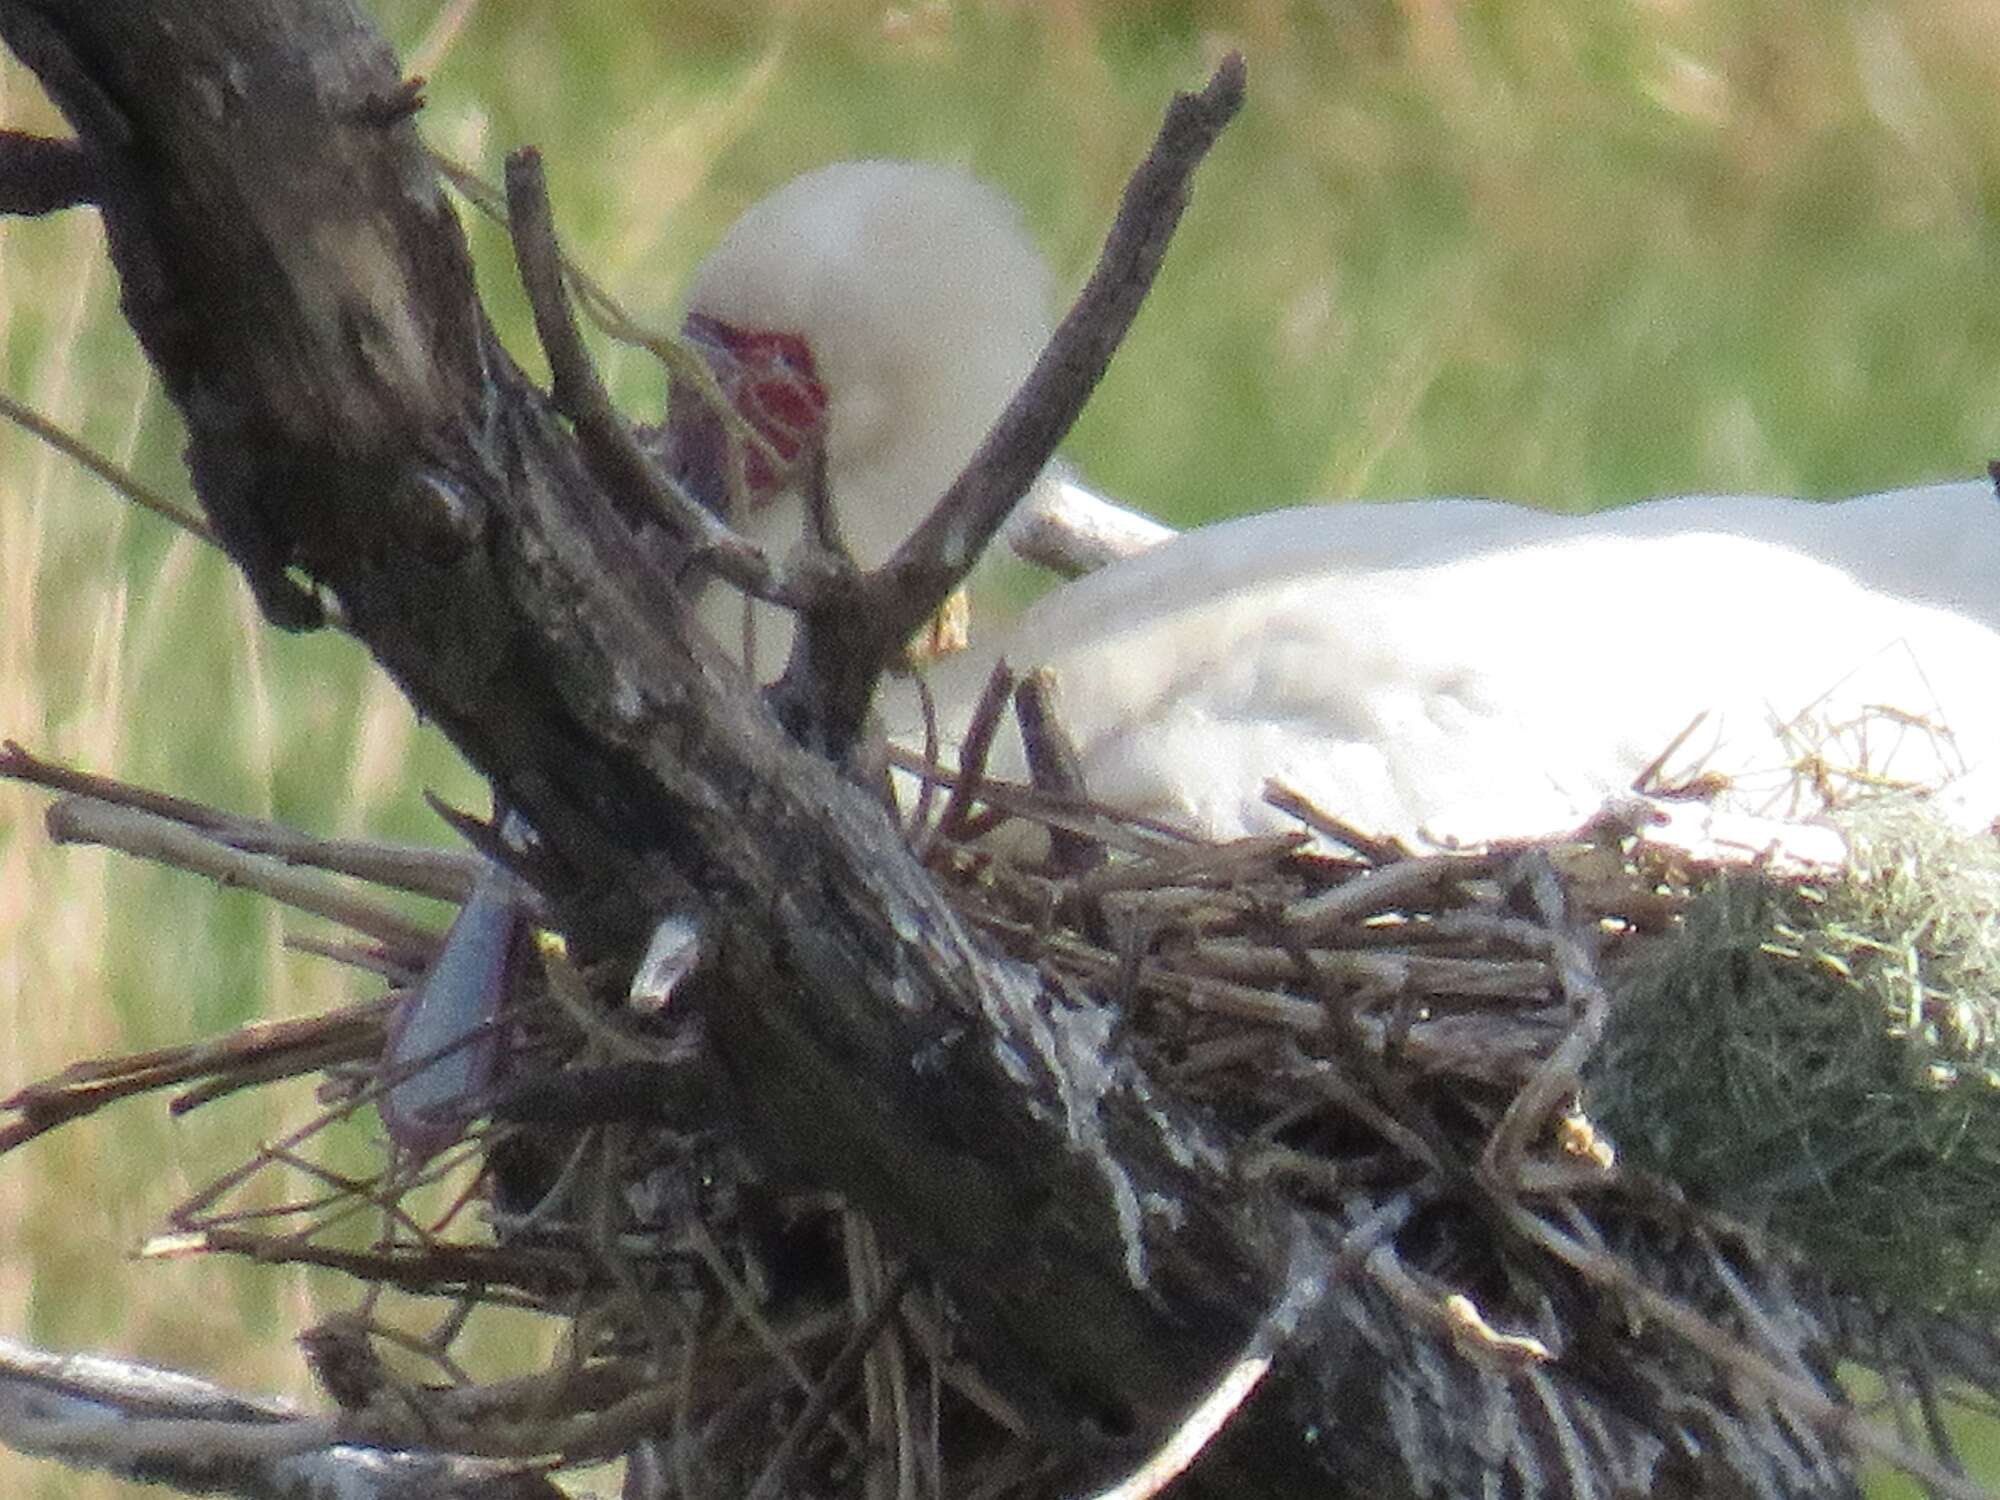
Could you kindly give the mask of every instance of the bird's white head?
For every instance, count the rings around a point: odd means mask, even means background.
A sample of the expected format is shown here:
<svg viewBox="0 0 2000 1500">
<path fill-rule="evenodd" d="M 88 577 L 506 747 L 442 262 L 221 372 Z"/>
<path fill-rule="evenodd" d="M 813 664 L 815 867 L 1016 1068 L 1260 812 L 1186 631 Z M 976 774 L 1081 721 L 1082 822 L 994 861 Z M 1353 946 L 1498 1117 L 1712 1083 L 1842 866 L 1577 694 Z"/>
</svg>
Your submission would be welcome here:
<svg viewBox="0 0 2000 1500">
<path fill-rule="evenodd" d="M 832 164 L 797 178 L 745 211 L 699 268 L 687 299 L 685 332 L 709 357 L 729 398 L 787 461 L 813 442 L 823 443 L 830 496 L 843 538 L 864 567 L 882 563 L 956 477 L 1033 365 L 1049 335 L 1050 275 L 1007 198 L 957 170 L 888 160 Z M 803 513 L 788 477 L 754 456 L 746 465 L 748 512 L 730 517 L 737 527 L 781 557 L 802 534 Z M 702 416 L 685 397 L 669 413 L 680 469 L 719 488 L 720 463 L 703 460 Z M 708 448 L 720 431 L 709 421 Z"/>
</svg>

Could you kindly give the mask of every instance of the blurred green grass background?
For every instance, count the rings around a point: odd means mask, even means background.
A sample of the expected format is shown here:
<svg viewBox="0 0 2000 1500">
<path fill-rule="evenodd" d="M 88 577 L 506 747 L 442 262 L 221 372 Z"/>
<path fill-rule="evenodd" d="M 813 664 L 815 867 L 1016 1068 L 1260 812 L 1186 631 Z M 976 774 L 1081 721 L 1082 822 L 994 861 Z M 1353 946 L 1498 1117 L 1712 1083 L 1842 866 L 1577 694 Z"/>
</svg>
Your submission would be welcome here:
<svg viewBox="0 0 2000 1500">
<path fill-rule="evenodd" d="M 765 0 L 566 6 L 515 0 L 374 0 L 374 14 L 429 86 L 424 125 L 436 145 L 496 178 L 506 149 L 541 144 L 569 247 L 638 311 L 665 323 L 687 270 L 738 209 L 791 174 L 832 158 L 879 153 L 960 163 L 1016 195 L 1068 288 L 1076 286 L 1171 89 L 1194 85 L 1228 47 L 1250 59 L 1251 102 L 1208 166 L 1157 293 L 1068 449 L 1096 484 L 1179 523 L 1319 497 L 1489 493 L 1570 510 L 1701 488 L 1829 495 L 1976 473 L 2000 451 L 2000 9 L 1984 0 L 1421 0 L 863 4 Z M 91 768 L 324 830 L 442 839 L 422 790 L 476 807 L 480 789 L 346 640 L 283 638 L 263 628 L 230 570 L 25 436 L 0 425 L 0 734 Z M 0 1161 L 0 1330 L 57 1348 L 101 1348 L 196 1370 L 248 1389 L 304 1391 L 290 1335 L 353 1289 L 291 1273 L 125 1259 L 171 1202 L 310 1103 L 301 1089 L 280 1100 L 239 1098 L 169 1126 L 156 1100 L 125 1105 Z M 0 787 L 0 1092 L 91 1053 L 151 1046 L 359 997 L 365 984 L 279 947 L 286 926 L 260 903 L 189 878 L 46 844 L 40 795 Z M 93 215 L 0 222 L 0 379 L 5 389 L 181 495 L 177 429 L 122 325 Z M 0 1455 L 0 1493 L 46 1498 L 146 1493 Z M 488 301 L 523 359 L 535 360 L 501 239 L 474 227 Z M 58 128 L 24 73 L 0 66 L 0 122 Z M 636 413 L 658 401 L 642 360 L 609 353 L 610 370 Z M 1635 609 L 1695 607 L 1633 581 Z M 2000 1447 L 1979 1439 L 1975 1468 L 2000 1481 Z"/>
</svg>

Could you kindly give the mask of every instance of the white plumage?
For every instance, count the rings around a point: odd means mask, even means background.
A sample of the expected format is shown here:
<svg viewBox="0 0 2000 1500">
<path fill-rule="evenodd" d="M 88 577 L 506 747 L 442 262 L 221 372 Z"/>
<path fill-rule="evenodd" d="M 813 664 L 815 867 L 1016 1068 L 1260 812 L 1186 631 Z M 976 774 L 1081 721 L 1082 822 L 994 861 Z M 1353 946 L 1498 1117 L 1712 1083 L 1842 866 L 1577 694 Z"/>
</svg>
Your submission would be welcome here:
<svg viewBox="0 0 2000 1500">
<path fill-rule="evenodd" d="M 1986 823 L 1999 808 L 1991 761 L 2000 741 L 2000 637 L 1982 621 L 1866 586 L 1810 549 L 1713 529 L 1670 530 L 1665 505 L 1622 512 L 1610 528 L 1556 527 L 1551 537 L 1508 546 L 1450 536 L 1412 543 L 1404 566 L 1352 562 L 1347 507 L 1302 508 L 1204 528 L 1053 592 L 999 645 L 1017 671 L 1046 666 L 1058 680 L 1058 717 L 1079 751 L 1086 785 L 1096 798 L 1218 839 L 1288 826 L 1262 799 L 1265 779 L 1276 778 L 1363 831 L 1471 843 L 1571 829 L 1630 785 L 1691 728 L 1654 782 L 1674 786 L 1705 773 L 1724 807 L 1787 818 L 1817 811 L 1815 786 L 1850 796 L 1867 784 L 1945 784 L 1966 822 Z M 988 663 L 955 664 L 943 698 L 961 704 Z M 1003 738 L 996 769 L 1018 775 L 1019 747 Z M 1704 523 L 1727 523 L 1727 504 L 1704 504 Z"/>
<path fill-rule="evenodd" d="M 1255 569 L 1260 556 L 1296 550 L 1315 571 L 1431 564 L 1586 535 L 1653 537 L 1706 532 L 1764 541 L 1837 566 L 1868 586 L 1897 596 L 1947 607 L 2000 626 L 2000 501 L 1990 480 L 1909 487 L 1830 503 L 1759 495 L 1688 495 L 1627 504 L 1585 514 L 1565 514 L 1495 500 L 1462 498 L 1328 504 L 1273 511 L 1231 522 L 1228 540 L 1213 543 L 1201 565 L 1214 570 L 1239 561 Z"/>
<path fill-rule="evenodd" d="M 687 311 L 739 329 L 802 336 L 827 397 L 823 433 L 830 491 L 843 539 L 864 568 L 883 563 L 964 467 L 1038 357 L 1050 334 L 1050 276 L 1009 199 L 960 172 L 907 162 L 859 161 L 830 164 L 793 180 L 744 212 L 698 269 L 687 296 Z M 787 556 L 803 537 L 803 510 L 795 490 L 775 495 L 733 523 L 777 559 Z M 790 637 L 789 621 L 777 610 L 757 610 L 755 676 L 765 680 L 783 666 Z M 703 621 L 728 646 L 741 637 L 742 601 L 727 589 L 711 588 L 702 602 Z"/>
<path fill-rule="evenodd" d="M 960 728 L 993 657 L 1056 674 L 1059 714 L 1096 798 L 1218 838 L 1287 825 L 1262 799 L 1266 779 L 1283 781 L 1351 824 L 1385 834 L 1466 842 L 1558 832 L 1585 820 L 1701 720 L 1663 770 L 1666 783 L 1703 771 L 1722 806 L 1799 817 L 1813 784 L 1850 790 L 1861 781 L 1942 785 L 1965 822 L 1992 818 L 2000 740 L 2000 508 L 1987 485 L 1967 482 L 1821 504 L 1764 497 L 1684 497 L 1575 518 L 1477 500 L 1301 507 L 1202 528 L 1049 594 L 1006 639 L 939 673 L 947 735 Z M 827 389 L 827 447 L 835 510 L 864 563 L 882 560 L 954 477 L 1041 348 L 1047 280 L 1005 200 L 953 173 L 886 162 L 828 167 L 790 185 L 748 213 L 697 277 L 690 307 L 709 316 L 801 336 Z M 774 507 L 752 533 L 782 550 L 798 532 L 796 507 Z M 996 770 L 1019 775 L 1018 745 L 1002 744 Z M 906 707 L 892 726 L 914 739 L 916 719 Z"/>
</svg>

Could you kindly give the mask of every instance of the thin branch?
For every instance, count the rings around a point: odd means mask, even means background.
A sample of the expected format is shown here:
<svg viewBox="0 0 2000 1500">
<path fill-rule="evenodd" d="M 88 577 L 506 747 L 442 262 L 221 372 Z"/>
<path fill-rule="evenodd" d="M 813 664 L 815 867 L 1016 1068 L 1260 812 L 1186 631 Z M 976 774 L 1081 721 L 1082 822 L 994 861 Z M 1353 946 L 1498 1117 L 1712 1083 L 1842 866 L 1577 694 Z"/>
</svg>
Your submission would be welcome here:
<svg viewBox="0 0 2000 1500">
<path fill-rule="evenodd" d="M 1595 1051 L 1606 1026 L 1612 1005 L 1589 949 L 1573 927 L 1557 876 L 1545 853 L 1536 852 L 1524 857 L 1525 876 L 1538 911 L 1551 938 L 1560 993 L 1573 1009 L 1573 1023 L 1561 1044 L 1552 1052 L 1508 1106 L 1482 1153 L 1481 1171 L 1494 1193 L 1508 1196 L 1532 1140 L 1579 1090 L 1583 1065 Z"/>
<path fill-rule="evenodd" d="M 1507 1226 L 1578 1271 L 1589 1281 L 1617 1295 L 1636 1312 L 1665 1326 L 1715 1365 L 1771 1398 L 1792 1416 L 1897 1469 L 1940 1494 L 1958 1500 L 1993 1500 L 1992 1493 L 1890 1435 L 1814 1382 L 1782 1369 L 1685 1303 L 1654 1288 L 1617 1257 L 1582 1244 L 1517 1201 L 1494 1200 Z"/>
<path fill-rule="evenodd" d="M 1231 53 L 1200 93 L 1175 96 L 1151 152 L 1131 178 L 1096 269 L 1029 376 L 965 469 L 910 538 L 856 591 L 831 590 L 829 600 L 806 610 L 794 649 L 794 664 L 781 687 L 780 717 L 818 724 L 828 746 L 838 753 L 851 743 L 866 715 L 881 674 L 913 633 L 964 579 L 1072 426 L 1122 341 L 1151 286 L 1185 207 L 1192 174 L 1241 106 L 1246 79 L 1242 58 Z"/>
<path fill-rule="evenodd" d="M 313 835 L 272 820 L 252 817 L 46 760 L 12 740 L 0 742 L 0 777 L 153 815 L 201 832 L 218 844 L 250 854 L 268 855 L 290 864 L 307 866 L 414 894 L 457 902 L 464 900 L 481 868 L 481 859 L 471 852 Z"/>
<path fill-rule="evenodd" d="M 130 807 L 220 836 L 240 821 L 236 816 L 192 800 L 144 788 L 39 757 L 11 738 L 0 745 L 0 777 L 117 805 Z"/>
<path fill-rule="evenodd" d="M 290 906 L 331 920 L 414 954 L 434 951 L 440 936 L 435 929 L 399 916 L 384 904 L 360 896 L 323 877 L 300 870 L 269 855 L 247 853 L 164 817 L 74 796 L 51 806 L 46 816 L 49 833 L 56 842 L 97 844 L 209 877 L 224 884 L 248 888 Z"/>
<path fill-rule="evenodd" d="M 803 1447 L 833 1417 L 835 1404 L 867 1354 L 898 1313 L 904 1296 L 915 1280 L 915 1268 L 907 1264 L 901 1268 L 874 1308 L 858 1324 L 824 1371 L 806 1406 L 790 1425 L 750 1492 L 747 1500 L 767 1500 L 790 1492 L 791 1472 Z"/>
<path fill-rule="evenodd" d="M 1014 697 L 1015 713 L 1033 786 L 1040 790 L 1065 799 L 1087 800 L 1088 789 L 1083 775 L 1081 758 L 1058 713 L 1055 673 L 1045 667 L 1030 671 L 1016 686 Z M 1108 850 L 1093 840 L 1059 830 L 1050 830 L 1049 865 L 1062 875 L 1082 875 L 1103 865 L 1109 858 Z"/>
<path fill-rule="evenodd" d="M 91 158 L 78 142 L 9 130 L 0 131 L 0 214 L 39 216 L 93 201 L 97 194 L 96 173 Z"/>
<path fill-rule="evenodd" d="M 1428 856 L 1405 856 L 1389 862 L 1371 861 L 1376 867 L 1325 892 L 1296 902 L 1285 914 L 1294 929 L 1311 938 L 1321 939 L 1344 928 L 1358 926 L 1372 917 L 1408 908 L 1420 902 L 1435 902 L 1439 890 L 1468 881 L 1491 877 L 1503 864 L 1503 856 L 1452 854 Z"/>
<path fill-rule="evenodd" d="M 1292 789 L 1274 780 L 1265 782 L 1263 797 L 1268 804 L 1303 823 L 1331 843 L 1350 849 L 1371 865 L 1385 866 L 1412 859 L 1413 853 L 1400 839 L 1379 837 L 1326 812 Z"/>
<path fill-rule="evenodd" d="M 931 514 L 884 568 L 895 586 L 901 618 L 890 622 L 886 632 L 900 643 L 964 578 L 1079 415 L 1148 295 L 1187 203 L 1191 176 L 1243 104 L 1246 71 L 1240 55 L 1230 54 L 1199 93 L 1175 96 L 1153 147 L 1127 184 L 1122 203 L 1092 275 L 1028 378 L 972 460 Z"/>
<path fill-rule="evenodd" d="M 982 836 L 1007 816 L 1027 819 L 1051 827 L 1087 833 L 1117 850 L 1142 854 L 1187 847 L 1195 842 L 1189 834 L 1161 820 L 1127 814 L 1100 805 L 1061 798 L 1020 782 L 992 779 L 930 761 L 902 746 L 891 744 L 885 747 L 885 757 L 890 767 L 934 780 L 947 789 L 974 782 L 972 798 L 997 816 L 987 823 L 985 813 L 972 814 L 954 835 L 969 839 Z"/>
<path fill-rule="evenodd" d="M 32 1138 L 128 1097 L 208 1078 L 241 1086 L 248 1074 L 258 1081 L 316 1071 L 336 1063 L 373 1057 L 381 1052 L 386 1016 L 395 1003 L 386 996 L 320 1015 L 295 1019 L 254 1022 L 222 1036 L 116 1058 L 75 1063 L 54 1076 L 33 1082 L 0 1100 L 0 1110 L 19 1113 L 21 1120 L 0 1126 L 0 1156 Z M 210 1090 L 202 1095 L 203 1101 L 220 1095 Z"/>
<path fill-rule="evenodd" d="M 219 1493 L 257 1500 L 558 1500 L 561 1493 L 537 1472 L 519 1466 L 431 1453 L 346 1446 L 339 1419 L 307 1416 L 288 1403 L 250 1400 L 194 1377 L 141 1364 L 95 1356 L 57 1355 L 0 1337 L 0 1443 L 25 1453 L 196 1493 Z"/>
<path fill-rule="evenodd" d="M 983 779 L 984 768 L 994 740 L 1012 701 L 1016 678 L 1004 662 L 996 665 L 986 684 L 970 719 L 959 754 L 960 774 L 951 787 L 939 824 L 941 837 L 961 840 Z M 925 787 L 937 784 L 936 779 L 926 775 Z"/>
<path fill-rule="evenodd" d="M 629 423 L 613 404 L 581 338 L 563 285 L 563 260 L 558 246 L 539 152 L 526 147 L 510 156 L 507 165 L 509 220 L 518 269 L 551 370 L 554 404 L 574 425 L 579 444 L 597 477 L 614 493 L 636 498 L 696 548 L 699 560 L 732 585 L 761 600 L 794 609 L 803 608 L 808 598 L 779 576 L 761 550 L 678 489 L 646 455 Z"/>
<path fill-rule="evenodd" d="M 630 315 L 611 293 L 573 258 L 558 253 L 566 284 L 597 329 L 615 342 L 647 351 L 659 361 L 672 381 L 693 383 L 709 409 L 738 441 L 766 450 L 773 462 L 781 461 L 769 442 L 722 391 L 708 362 L 678 337 L 646 327 Z M 455 190 L 490 221 L 513 233 L 506 196 L 456 160 L 432 150 L 430 159 Z"/>
<path fill-rule="evenodd" d="M 542 1300 L 574 1292 L 578 1280 L 574 1261 L 559 1252 L 531 1246 L 493 1247 L 436 1243 L 380 1249 L 348 1249 L 308 1241 L 291 1234 L 273 1236 L 224 1227 L 211 1227 L 159 1240 L 145 1252 L 154 1259 L 202 1252 L 240 1256 L 261 1265 L 302 1265 L 343 1273 L 365 1284 L 394 1287 L 411 1293 L 434 1296 L 453 1295 L 474 1287 L 490 1295 L 495 1288 L 510 1287 Z"/>
<path fill-rule="evenodd" d="M 125 469 L 96 452 L 90 446 L 11 397 L 0 392 L 0 415 L 75 461 L 137 505 L 165 519 L 208 545 L 219 545 L 217 537 L 204 520 L 155 491 Z M 4 186 L 4 167 L 0 167 L 0 186 Z"/>
</svg>

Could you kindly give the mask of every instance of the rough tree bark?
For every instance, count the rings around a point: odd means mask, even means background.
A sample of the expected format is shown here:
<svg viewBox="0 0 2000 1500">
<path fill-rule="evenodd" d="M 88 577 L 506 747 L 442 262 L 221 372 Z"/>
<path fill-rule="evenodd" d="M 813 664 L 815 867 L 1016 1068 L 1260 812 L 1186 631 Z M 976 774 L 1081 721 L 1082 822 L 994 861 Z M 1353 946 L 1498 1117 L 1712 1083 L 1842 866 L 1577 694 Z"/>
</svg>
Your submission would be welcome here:
<svg viewBox="0 0 2000 1500">
<path fill-rule="evenodd" d="M 522 375 L 482 315 L 462 234 L 412 122 L 416 102 L 385 43 L 347 0 L 0 0 L 0 36 L 38 75 L 78 132 L 133 326 L 188 427 L 187 460 L 209 518 L 277 625 L 316 626 L 320 588 L 407 694 L 530 819 L 566 867 L 562 920 L 589 947 L 631 944 L 662 909 L 697 912 L 714 958 L 707 994 L 715 1041 L 771 1150 L 835 1186 L 891 1230 L 953 1289 L 988 1362 L 1036 1413 L 1141 1438 L 1166 1428 L 1244 1346 L 1280 1293 L 1300 1245 L 1283 1215 L 1245 1202 L 1195 1128 L 1105 1043 L 1106 1016 L 985 951 L 957 920 L 875 801 L 785 735 L 701 638 L 618 514 L 620 504 L 544 394 Z M 1219 1491 L 1275 1495 L 1324 1477 L 1330 1433 L 1294 1423 L 1281 1371 L 1202 1465 Z M 13 201 L 39 205 L 72 190 L 67 178 Z"/>
</svg>

